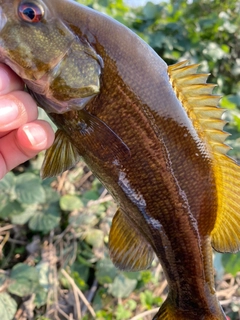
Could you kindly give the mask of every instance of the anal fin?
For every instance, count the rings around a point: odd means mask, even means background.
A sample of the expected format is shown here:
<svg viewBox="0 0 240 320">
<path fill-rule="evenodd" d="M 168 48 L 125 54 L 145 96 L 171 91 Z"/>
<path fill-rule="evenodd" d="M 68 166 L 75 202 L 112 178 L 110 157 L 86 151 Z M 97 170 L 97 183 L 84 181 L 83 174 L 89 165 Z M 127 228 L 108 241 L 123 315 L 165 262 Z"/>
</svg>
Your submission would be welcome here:
<svg viewBox="0 0 240 320">
<path fill-rule="evenodd" d="M 113 219 L 112 226 L 110 231 L 109 240 L 109 246 L 110 256 L 115 266 L 122 270 L 137 271 L 149 268 L 151 264 L 154 257 L 154 253 L 151 247 L 129 222 L 128 220 L 120 210 L 118 210 Z"/>
</svg>

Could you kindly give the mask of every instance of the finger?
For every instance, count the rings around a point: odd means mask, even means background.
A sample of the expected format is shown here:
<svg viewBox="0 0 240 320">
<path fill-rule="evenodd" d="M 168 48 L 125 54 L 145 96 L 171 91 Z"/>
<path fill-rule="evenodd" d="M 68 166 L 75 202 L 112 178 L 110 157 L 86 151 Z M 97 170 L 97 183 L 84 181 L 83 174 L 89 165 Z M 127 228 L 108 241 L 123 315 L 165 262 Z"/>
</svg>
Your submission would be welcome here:
<svg viewBox="0 0 240 320">
<path fill-rule="evenodd" d="M 2 63 L 0 63 L 0 95 L 6 94 L 13 91 L 19 90 L 23 90 L 24 88 L 24 84 L 22 80 L 12 71 L 9 67 Z"/>
<path fill-rule="evenodd" d="M 53 142 L 54 138 L 54 133 L 51 127 L 47 122 L 39 120 L 35 121 L 22 126 L 17 130 L 11 132 L 7 135 L 1 138 L 0 145 L 0 179 L 9 171 L 18 165 L 28 160 L 36 155 L 41 151 L 50 147 Z"/>
<path fill-rule="evenodd" d="M 38 113 L 37 105 L 33 98 L 27 93 L 22 91 L 15 91 L 0 97 L 0 137 L 7 134 L 10 131 L 16 129 L 26 123 L 33 121 L 37 119 Z"/>
</svg>

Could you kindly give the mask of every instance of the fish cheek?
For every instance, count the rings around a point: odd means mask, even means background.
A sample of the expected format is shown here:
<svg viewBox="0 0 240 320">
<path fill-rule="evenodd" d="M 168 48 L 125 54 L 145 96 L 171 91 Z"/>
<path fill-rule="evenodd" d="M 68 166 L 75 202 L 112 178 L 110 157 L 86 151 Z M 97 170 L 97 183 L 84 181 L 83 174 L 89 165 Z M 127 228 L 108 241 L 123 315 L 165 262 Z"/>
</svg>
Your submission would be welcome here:
<svg viewBox="0 0 240 320">
<path fill-rule="evenodd" d="M 51 72 L 51 76 L 52 80 L 50 86 L 50 91 L 52 96 L 56 99 L 60 101 L 67 101 L 73 99 L 87 98 L 95 95 L 100 92 L 101 59 L 91 47 L 88 43 L 84 42 L 77 38 L 72 44 L 71 47 L 59 65 Z"/>
<path fill-rule="evenodd" d="M 15 16 L 10 20 L 8 21 L 0 33 L 0 45 L 3 50 L 3 55 L 8 65 L 23 78 L 30 80 L 39 79 L 59 62 L 66 53 L 75 36 L 72 33 L 62 22 L 57 19 L 52 19 L 51 24 L 44 20 L 35 24 L 31 24 L 19 21 Z"/>
</svg>

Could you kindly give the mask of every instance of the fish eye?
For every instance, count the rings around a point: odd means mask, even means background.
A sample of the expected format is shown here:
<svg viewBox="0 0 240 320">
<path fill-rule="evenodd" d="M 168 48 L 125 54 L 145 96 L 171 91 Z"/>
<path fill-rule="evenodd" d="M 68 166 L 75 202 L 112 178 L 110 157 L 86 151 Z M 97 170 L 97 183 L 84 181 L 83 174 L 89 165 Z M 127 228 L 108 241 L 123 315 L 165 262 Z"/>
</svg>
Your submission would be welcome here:
<svg viewBox="0 0 240 320">
<path fill-rule="evenodd" d="M 25 1 L 21 3 L 20 4 L 18 8 L 18 14 L 21 19 L 27 22 L 34 23 L 40 22 L 42 19 L 44 15 L 44 10 L 41 6 L 29 1 L 30 2 L 25 2 Z"/>
</svg>

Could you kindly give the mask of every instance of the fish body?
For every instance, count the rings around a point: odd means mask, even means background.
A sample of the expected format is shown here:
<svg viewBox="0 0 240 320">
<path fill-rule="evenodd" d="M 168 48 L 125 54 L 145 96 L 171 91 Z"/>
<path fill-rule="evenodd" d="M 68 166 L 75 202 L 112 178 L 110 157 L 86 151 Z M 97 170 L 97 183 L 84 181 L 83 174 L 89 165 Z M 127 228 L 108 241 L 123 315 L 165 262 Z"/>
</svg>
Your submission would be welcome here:
<svg viewBox="0 0 240 320">
<path fill-rule="evenodd" d="M 225 123 L 220 119 L 223 110 L 216 107 L 219 97 L 212 94 L 213 85 L 205 83 L 208 75 L 196 73 L 198 66 L 182 62 L 169 67 L 150 47 L 131 31 L 116 21 L 87 7 L 65 0 L 16 0 L 13 5 L 11 0 L 0 0 L 0 60 L 10 66 L 25 82 L 29 91 L 58 127 L 54 145 L 47 151 L 42 170 L 43 177 L 56 175 L 73 166 L 81 156 L 92 171 L 106 187 L 112 195 L 119 207 L 113 219 L 109 240 L 110 255 L 115 265 L 122 270 L 141 270 L 150 267 L 155 253 L 161 263 L 169 285 L 169 294 L 154 319 L 221 320 L 226 318 L 217 300 L 214 287 L 214 275 L 212 263 L 212 246 L 220 252 L 239 251 L 240 243 L 238 194 L 240 190 L 240 167 L 225 154 L 229 148 L 223 143 L 227 135 L 222 129 Z"/>
</svg>

